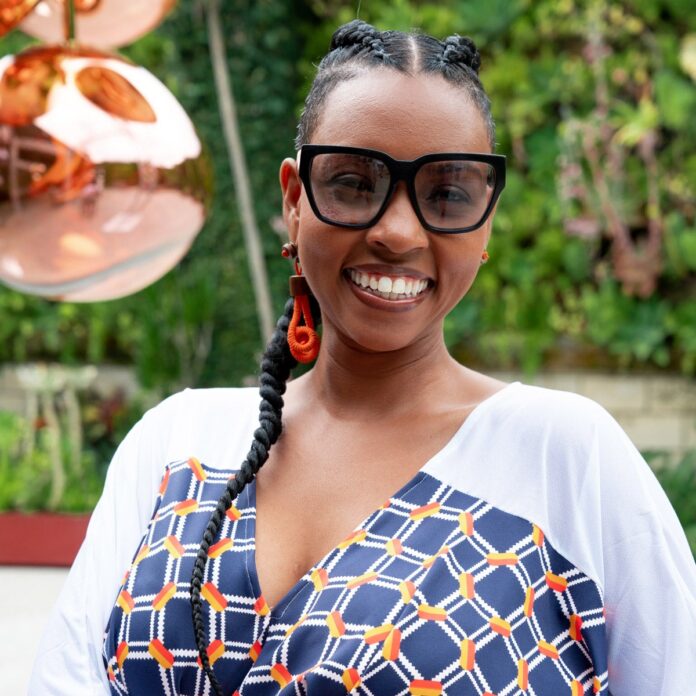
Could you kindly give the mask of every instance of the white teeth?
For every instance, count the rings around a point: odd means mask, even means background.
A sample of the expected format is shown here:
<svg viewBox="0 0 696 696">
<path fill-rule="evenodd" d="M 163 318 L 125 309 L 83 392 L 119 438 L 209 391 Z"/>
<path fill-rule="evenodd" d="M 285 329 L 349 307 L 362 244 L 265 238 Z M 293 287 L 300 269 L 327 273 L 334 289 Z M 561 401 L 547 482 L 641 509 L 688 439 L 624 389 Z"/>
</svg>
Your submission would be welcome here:
<svg viewBox="0 0 696 696">
<path fill-rule="evenodd" d="M 392 277 L 381 275 L 375 275 L 350 269 L 349 274 L 353 282 L 360 287 L 371 290 L 376 295 L 388 300 L 401 300 L 415 297 L 424 291 L 428 286 L 428 280 L 419 280 L 407 277 Z"/>
</svg>

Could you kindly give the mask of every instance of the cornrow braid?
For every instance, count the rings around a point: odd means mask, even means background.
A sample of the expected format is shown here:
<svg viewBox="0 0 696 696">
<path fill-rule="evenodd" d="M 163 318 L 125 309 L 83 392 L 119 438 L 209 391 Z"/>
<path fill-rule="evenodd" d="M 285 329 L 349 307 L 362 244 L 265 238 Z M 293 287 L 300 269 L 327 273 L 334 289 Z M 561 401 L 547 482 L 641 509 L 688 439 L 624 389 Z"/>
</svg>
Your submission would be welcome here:
<svg viewBox="0 0 696 696">
<path fill-rule="evenodd" d="M 295 144 L 298 151 L 304 144 L 309 143 L 321 117 L 322 109 L 328 95 L 340 83 L 354 78 L 372 68 L 390 68 L 406 74 L 429 73 L 439 74 L 449 82 L 465 89 L 479 110 L 486 124 L 491 148 L 495 148 L 495 127 L 490 108 L 490 102 L 478 77 L 481 60 L 479 52 L 471 39 L 454 34 L 441 41 L 426 34 L 395 31 L 380 32 L 374 27 L 360 20 L 354 20 L 337 29 L 332 38 L 328 52 L 319 64 L 316 76 L 307 97 L 299 123 Z"/>
<path fill-rule="evenodd" d="M 339 49 L 348 49 L 354 55 L 358 55 L 362 52 L 368 51 L 375 57 L 383 59 L 389 58 L 383 42 L 382 33 L 369 24 L 359 20 L 354 20 L 349 23 L 339 28 L 334 34 L 331 41 L 329 50 L 332 51 Z"/>
<path fill-rule="evenodd" d="M 283 396 L 290 373 L 297 364 L 288 347 L 287 338 L 288 327 L 293 313 L 294 303 L 292 297 L 287 302 L 261 360 L 259 421 L 260 427 L 255 430 L 249 452 L 236 475 L 229 480 L 209 521 L 198 551 L 191 579 L 190 594 L 194 634 L 202 665 L 216 695 L 223 696 L 224 692 L 212 668 L 207 652 L 206 633 L 202 616 L 201 590 L 207 562 L 209 548 L 219 533 L 225 514 L 237 497 L 254 478 L 263 464 L 267 461 L 270 449 L 282 432 L 282 422 Z M 319 325 L 321 319 L 318 302 L 310 295 L 310 304 L 315 325 Z"/>
<path fill-rule="evenodd" d="M 442 43 L 442 59 L 445 64 L 452 65 L 459 65 L 470 68 L 477 76 L 481 65 L 481 61 L 480 54 L 471 38 L 454 35 L 445 39 Z"/>
</svg>

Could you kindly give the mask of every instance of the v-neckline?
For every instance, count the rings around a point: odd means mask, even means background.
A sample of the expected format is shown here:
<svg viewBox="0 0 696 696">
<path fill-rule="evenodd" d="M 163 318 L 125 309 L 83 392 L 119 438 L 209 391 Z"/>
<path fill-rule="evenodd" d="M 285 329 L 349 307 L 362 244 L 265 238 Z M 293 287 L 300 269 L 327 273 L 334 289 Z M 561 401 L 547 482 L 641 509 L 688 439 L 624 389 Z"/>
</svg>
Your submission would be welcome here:
<svg viewBox="0 0 696 696">
<path fill-rule="evenodd" d="M 521 384 L 517 381 L 508 384 L 477 404 L 467 416 L 444 446 L 428 459 L 416 472 L 412 477 L 395 492 L 389 496 L 388 500 L 400 498 L 425 478 L 428 468 L 432 467 L 437 461 L 448 456 L 451 450 L 457 448 L 466 437 L 469 431 L 499 397 L 509 392 L 512 387 Z M 313 570 L 324 566 L 326 561 L 335 553 L 340 543 L 356 531 L 363 528 L 366 524 L 382 508 L 376 508 L 369 513 L 333 547 L 307 569 L 295 584 L 289 588 L 275 606 L 269 608 L 270 621 L 281 618 L 292 601 L 307 584 L 307 579 Z M 247 573 L 255 598 L 263 597 L 258 574 L 256 560 L 256 478 L 244 490 L 246 507 L 254 513 L 246 517 L 245 537 L 253 542 L 246 557 Z"/>
</svg>

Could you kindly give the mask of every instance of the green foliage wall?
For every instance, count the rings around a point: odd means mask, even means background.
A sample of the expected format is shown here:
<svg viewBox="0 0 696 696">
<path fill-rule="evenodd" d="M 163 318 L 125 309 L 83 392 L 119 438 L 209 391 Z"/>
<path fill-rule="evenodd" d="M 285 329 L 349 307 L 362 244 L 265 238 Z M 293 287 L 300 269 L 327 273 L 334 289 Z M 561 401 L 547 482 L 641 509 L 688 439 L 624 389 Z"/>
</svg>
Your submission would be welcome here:
<svg viewBox="0 0 696 696">
<path fill-rule="evenodd" d="M 498 151 L 508 156 L 508 183 L 497 212 L 490 249 L 491 258 L 467 296 L 447 320 L 448 340 L 456 355 L 466 362 L 489 368 L 511 367 L 533 372 L 541 366 L 665 368 L 696 374 L 696 161 L 692 144 L 696 135 L 696 14 L 687 0 L 642 0 L 619 2 L 606 0 L 452 0 L 438 4 L 397 0 L 391 3 L 361 3 L 360 17 L 382 28 L 410 29 L 415 26 L 442 38 L 454 32 L 473 36 L 483 54 L 482 80 L 491 97 L 498 130 Z M 305 53 L 305 65 L 320 55 L 334 26 L 355 16 L 355 4 L 314 1 L 314 8 L 324 19 L 321 31 Z M 622 232 L 626 237 L 626 251 L 613 238 Z M 656 251 L 651 250 L 650 236 L 660 235 Z"/>
<path fill-rule="evenodd" d="M 447 320 L 447 339 L 459 359 L 483 368 L 520 367 L 531 372 L 544 364 L 655 368 L 696 372 L 696 158 L 692 145 L 696 136 L 696 16 L 689 0 L 447 0 L 439 3 L 397 0 L 387 3 L 361 1 L 359 15 L 383 28 L 421 28 L 442 37 L 455 32 L 473 36 L 483 54 L 482 79 L 492 98 L 500 151 L 508 156 L 509 182 L 498 209 L 490 249 L 491 257 L 471 291 Z M 123 300 L 86 306 L 48 303 L 0 288 L 0 362 L 45 358 L 67 362 L 116 361 L 136 364 L 143 383 L 169 391 L 184 385 L 235 385 L 254 372 L 261 343 L 213 84 L 202 3 L 184 1 L 159 29 L 124 51 L 134 60 L 149 68 L 172 89 L 195 121 L 215 167 L 216 189 L 210 220 L 180 267 L 150 288 Z M 282 158 L 293 152 L 294 127 L 305 90 L 337 24 L 355 17 L 356 2 L 241 0 L 223 4 L 229 59 L 258 216 L 270 269 L 277 312 L 285 299 L 287 266 L 277 255 L 280 240 L 273 228 L 280 209 L 276 170 Z M 632 254 L 617 255 L 611 213 L 618 215 Z M 23 38 L 15 32 L 0 42 L 2 53 L 16 51 Z M 657 257 L 648 248 L 655 229 L 661 237 Z M 597 163 L 606 181 L 597 180 Z"/>
</svg>

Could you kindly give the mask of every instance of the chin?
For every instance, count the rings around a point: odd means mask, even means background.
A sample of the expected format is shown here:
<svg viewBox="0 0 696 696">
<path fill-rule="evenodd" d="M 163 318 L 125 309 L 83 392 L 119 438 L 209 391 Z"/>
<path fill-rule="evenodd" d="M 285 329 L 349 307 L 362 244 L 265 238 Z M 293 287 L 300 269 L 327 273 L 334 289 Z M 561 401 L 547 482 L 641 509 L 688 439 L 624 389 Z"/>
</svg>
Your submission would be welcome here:
<svg viewBox="0 0 696 696">
<path fill-rule="evenodd" d="M 410 348 L 421 340 L 418 336 L 398 332 L 385 326 L 381 326 L 371 330 L 366 330 L 364 326 L 360 331 L 346 331 L 341 333 L 347 345 L 361 352 L 370 354 L 391 353 Z"/>
</svg>

